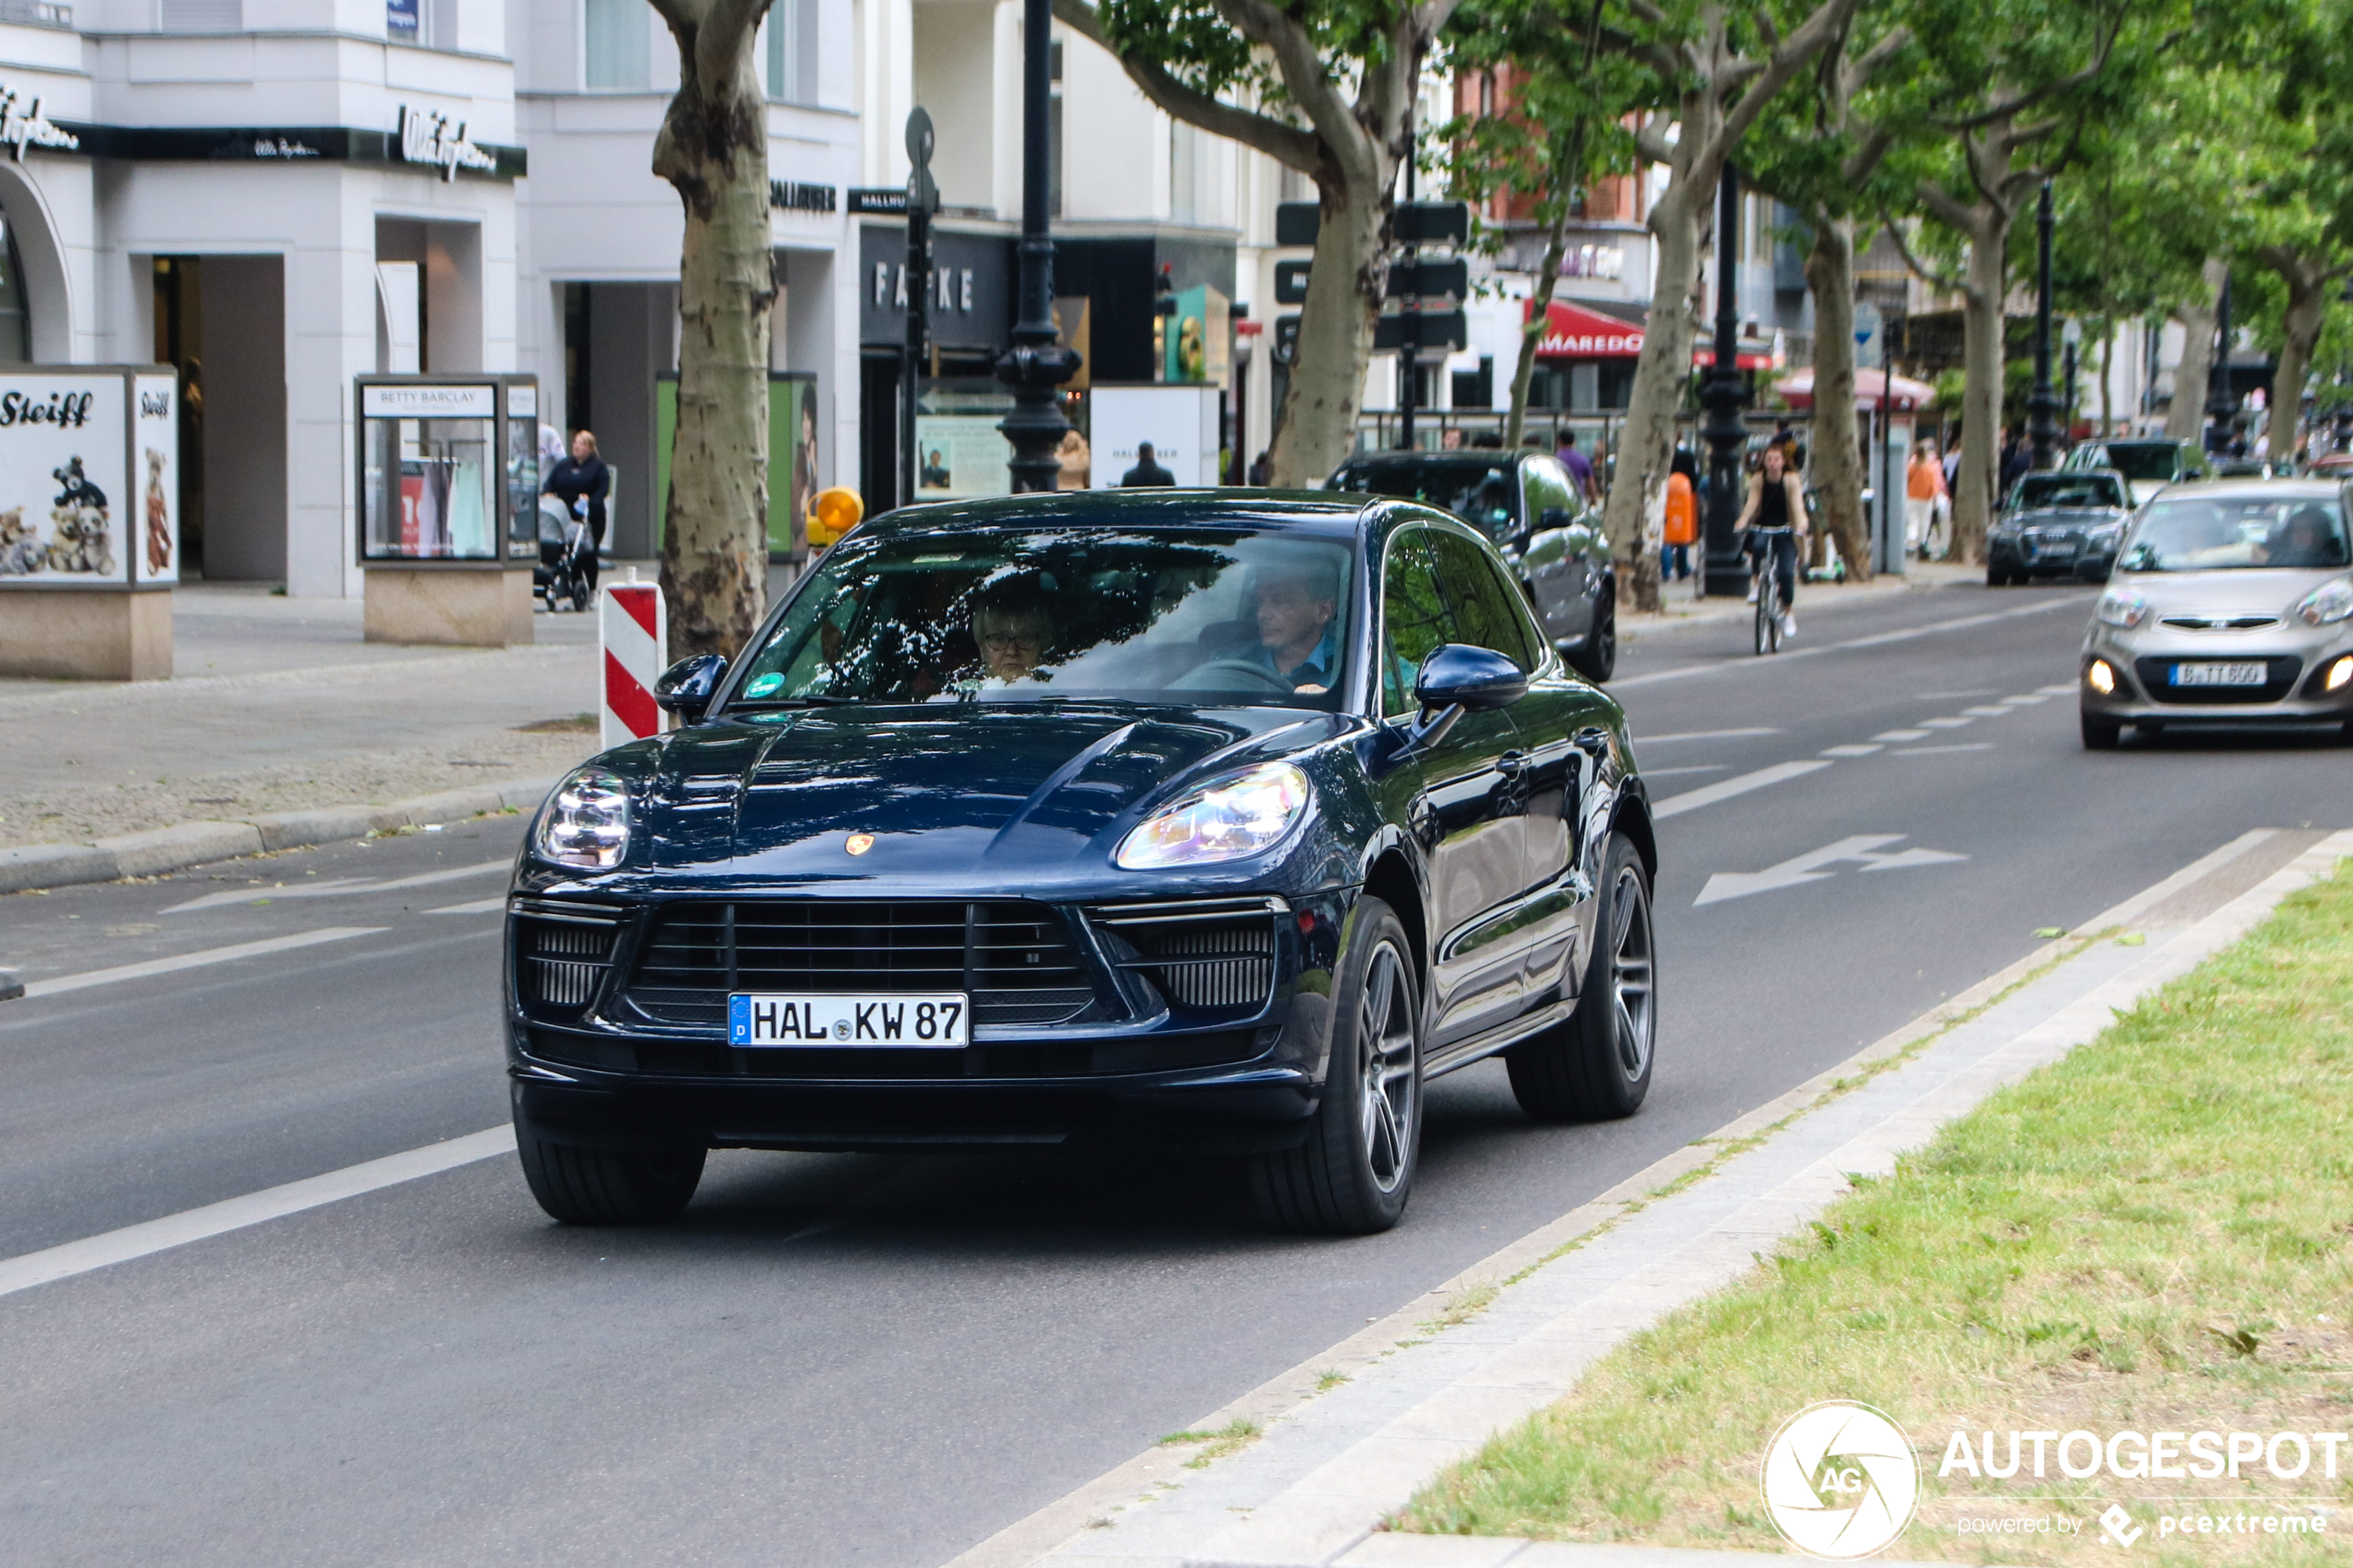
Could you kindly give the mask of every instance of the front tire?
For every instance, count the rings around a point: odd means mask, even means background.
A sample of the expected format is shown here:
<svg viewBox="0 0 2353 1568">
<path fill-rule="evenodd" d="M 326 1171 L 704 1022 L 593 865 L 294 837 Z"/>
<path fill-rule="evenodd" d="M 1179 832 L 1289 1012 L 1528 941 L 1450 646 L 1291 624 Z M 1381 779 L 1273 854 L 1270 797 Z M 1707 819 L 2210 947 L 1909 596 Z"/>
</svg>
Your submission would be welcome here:
<svg viewBox="0 0 2353 1568">
<path fill-rule="evenodd" d="M 1597 939 L 1573 1015 L 1558 1025 L 1514 1047 L 1505 1054 L 1511 1086 L 1521 1110 L 1536 1121 L 1551 1123 L 1617 1119 L 1634 1114 L 1645 1099 L 1655 1060 L 1656 1012 L 1655 939 L 1649 883 L 1636 847 L 1623 834 L 1611 834 L 1595 922 Z"/>
<path fill-rule="evenodd" d="M 674 1218 L 691 1201 L 703 1171 L 707 1151 L 699 1147 L 660 1150 L 618 1150 L 562 1144 L 541 1138 L 532 1123 L 518 1118 L 516 1127 L 518 1151 L 525 1178 L 535 1199 L 550 1217 L 567 1225 L 610 1226 L 656 1224 Z"/>
<path fill-rule="evenodd" d="M 1592 608 L 1593 620 L 1592 628 L 1581 648 L 1567 656 L 1567 663 L 1590 682 L 1597 685 L 1606 682 L 1613 676 L 1617 651 L 1617 635 L 1615 623 L 1617 596 L 1614 583 L 1606 579 Z"/>
<path fill-rule="evenodd" d="M 1368 897 L 1358 901 L 1349 942 L 1335 973 L 1329 1048 L 1321 1099 L 1302 1146 L 1257 1156 L 1251 1170 L 1255 1206 L 1269 1223 L 1295 1233 L 1365 1236 L 1387 1230 L 1398 1222 L 1405 1208 L 1417 1162 L 1422 1114 L 1422 1005 L 1411 949 L 1403 924 L 1385 901 Z"/>
<path fill-rule="evenodd" d="M 2120 721 L 2096 715 L 2083 710 L 2080 716 L 2082 741 L 2084 747 L 2090 750 L 2113 750 L 2119 746 L 2122 726 Z"/>
</svg>

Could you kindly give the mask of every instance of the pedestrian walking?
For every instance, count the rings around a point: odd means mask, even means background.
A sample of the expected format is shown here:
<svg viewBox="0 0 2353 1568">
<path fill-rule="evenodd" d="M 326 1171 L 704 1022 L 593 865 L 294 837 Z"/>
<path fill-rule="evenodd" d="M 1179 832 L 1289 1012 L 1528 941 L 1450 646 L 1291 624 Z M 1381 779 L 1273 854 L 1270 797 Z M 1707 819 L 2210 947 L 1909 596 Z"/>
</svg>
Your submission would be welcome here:
<svg viewBox="0 0 2353 1568">
<path fill-rule="evenodd" d="M 1997 502 L 2006 501 L 2018 482 L 2032 467 L 2032 452 L 2021 429 L 2013 428 L 2008 433 L 2003 451 L 1999 475 Z"/>
<path fill-rule="evenodd" d="M 1120 483 L 1121 487 L 1170 487 L 1176 483 L 1173 473 L 1157 463 L 1155 451 L 1152 443 L 1145 442 L 1138 445 L 1138 463 L 1124 474 Z"/>
<path fill-rule="evenodd" d="M 1577 447 L 1577 438 L 1574 430 L 1564 430 L 1555 456 L 1567 470 L 1579 495 L 1590 503 L 1596 503 L 1600 499 L 1592 465 Z"/>
<path fill-rule="evenodd" d="M 1928 559 L 1929 546 L 1938 520 L 1940 504 L 1946 496 L 1944 476 L 1931 442 L 1919 441 L 1906 471 L 1906 548 Z"/>
<path fill-rule="evenodd" d="M 598 454 L 596 436 L 585 428 L 574 432 L 568 455 L 557 463 L 543 483 L 543 493 L 559 497 L 574 516 L 585 520 L 592 546 L 583 566 L 588 592 L 595 593 L 599 556 L 607 527 L 607 506 L 610 486 L 610 471 Z"/>
<path fill-rule="evenodd" d="M 1271 467 L 1269 451 L 1262 450 L 1249 467 L 1247 477 L 1248 484 L 1254 487 L 1268 487 L 1271 478 Z"/>
</svg>

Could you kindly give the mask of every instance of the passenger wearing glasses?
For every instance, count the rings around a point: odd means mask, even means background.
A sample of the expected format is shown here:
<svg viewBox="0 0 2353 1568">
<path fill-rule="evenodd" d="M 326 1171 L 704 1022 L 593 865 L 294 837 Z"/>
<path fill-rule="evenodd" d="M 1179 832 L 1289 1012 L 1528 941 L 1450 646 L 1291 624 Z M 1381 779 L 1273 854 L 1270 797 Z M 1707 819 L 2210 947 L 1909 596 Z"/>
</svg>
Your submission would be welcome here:
<svg viewBox="0 0 2353 1568">
<path fill-rule="evenodd" d="M 1000 690 L 1039 679 L 1038 671 L 1054 635 L 1053 619 L 1044 598 L 1034 583 L 1016 582 L 987 589 L 974 612 L 974 636 L 981 653 L 982 677 L 978 690 Z"/>
</svg>

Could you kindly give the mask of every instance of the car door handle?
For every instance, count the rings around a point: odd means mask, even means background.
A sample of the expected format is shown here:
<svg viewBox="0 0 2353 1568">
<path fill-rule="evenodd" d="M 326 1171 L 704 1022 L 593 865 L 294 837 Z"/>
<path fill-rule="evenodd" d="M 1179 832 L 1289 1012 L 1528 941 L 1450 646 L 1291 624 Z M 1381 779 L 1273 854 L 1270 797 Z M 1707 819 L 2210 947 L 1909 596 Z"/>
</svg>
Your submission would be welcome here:
<svg viewBox="0 0 2353 1568">
<path fill-rule="evenodd" d="M 1504 754 L 1497 759 L 1495 766 L 1506 778 L 1516 780 L 1525 775 L 1532 765 L 1532 760 L 1526 752 L 1513 751 Z"/>
<path fill-rule="evenodd" d="M 1579 749 L 1594 758 L 1596 761 L 1604 760 L 1611 751 L 1610 731 L 1599 726 L 1590 726 L 1579 731 L 1572 738 L 1572 744 Z"/>
</svg>

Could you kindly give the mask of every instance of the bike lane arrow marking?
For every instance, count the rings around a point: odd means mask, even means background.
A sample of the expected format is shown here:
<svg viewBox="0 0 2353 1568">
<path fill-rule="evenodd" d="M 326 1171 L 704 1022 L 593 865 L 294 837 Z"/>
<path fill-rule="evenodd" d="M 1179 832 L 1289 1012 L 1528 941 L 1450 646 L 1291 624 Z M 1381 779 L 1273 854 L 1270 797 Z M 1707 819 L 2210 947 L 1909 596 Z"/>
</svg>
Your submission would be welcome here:
<svg viewBox="0 0 2353 1568">
<path fill-rule="evenodd" d="M 1851 836 L 1753 873 L 1714 872 L 1693 903 L 1701 906 L 1827 879 L 1836 873 L 1826 868 L 1852 861 L 1866 872 L 1957 861 L 1967 859 L 1966 855 L 1923 847 L 1883 853 L 1881 847 L 1901 841 L 1903 834 L 1865 834 Z"/>
</svg>

